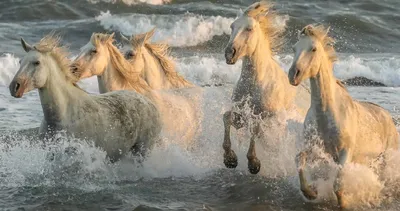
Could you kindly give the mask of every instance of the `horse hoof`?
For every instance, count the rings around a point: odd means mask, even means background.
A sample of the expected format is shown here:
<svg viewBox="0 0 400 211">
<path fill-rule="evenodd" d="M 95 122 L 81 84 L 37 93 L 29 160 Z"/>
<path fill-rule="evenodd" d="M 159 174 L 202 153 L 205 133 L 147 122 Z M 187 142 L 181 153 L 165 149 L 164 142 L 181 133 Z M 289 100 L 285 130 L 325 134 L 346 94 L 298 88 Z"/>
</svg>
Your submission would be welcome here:
<svg viewBox="0 0 400 211">
<path fill-rule="evenodd" d="M 237 157 L 234 151 L 232 150 L 231 149 L 229 153 L 225 153 L 224 156 L 224 163 L 227 168 L 236 168 L 238 164 Z"/>
<path fill-rule="evenodd" d="M 256 174 L 260 171 L 261 165 L 260 160 L 256 158 L 249 160 L 248 163 L 248 168 L 250 173 L 252 174 Z"/>
<path fill-rule="evenodd" d="M 312 190 L 312 189 L 309 185 L 309 187 L 305 189 L 301 189 L 302 192 L 305 197 L 309 200 L 315 200 L 317 198 L 317 194 L 318 195 L 316 190 Z"/>
<path fill-rule="evenodd" d="M 346 210 L 347 208 L 347 204 L 346 200 L 343 199 L 343 197 L 342 192 L 338 191 L 340 192 L 336 192 L 337 200 L 338 200 L 338 204 L 341 210 Z"/>
</svg>

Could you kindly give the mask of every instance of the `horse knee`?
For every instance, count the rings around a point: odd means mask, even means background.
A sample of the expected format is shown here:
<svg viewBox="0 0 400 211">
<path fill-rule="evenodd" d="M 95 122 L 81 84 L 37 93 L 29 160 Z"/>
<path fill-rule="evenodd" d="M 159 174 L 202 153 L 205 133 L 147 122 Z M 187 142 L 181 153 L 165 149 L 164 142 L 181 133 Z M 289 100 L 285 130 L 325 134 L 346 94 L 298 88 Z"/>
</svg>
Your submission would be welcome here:
<svg viewBox="0 0 400 211">
<path fill-rule="evenodd" d="M 136 143 L 130 148 L 130 150 L 131 152 L 134 157 L 144 157 L 146 153 L 146 151 L 143 146 L 142 144 Z"/>
<path fill-rule="evenodd" d="M 298 153 L 295 159 L 297 166 L 298 167 L 304 168 L 303 167 L 305 166 L 307 159 L 307 153 L 305 151 L 301 151 L 303 152 Z"/>
<path fill-rule="evenodd" d="M 236 113 L 232 113 L 234 114 L 231 114 L 231 118 L 232 124 L 237 130 L 245 126 L 243 125 L 246 123 L 244 123 L 242 115 Z"/>
</svg>

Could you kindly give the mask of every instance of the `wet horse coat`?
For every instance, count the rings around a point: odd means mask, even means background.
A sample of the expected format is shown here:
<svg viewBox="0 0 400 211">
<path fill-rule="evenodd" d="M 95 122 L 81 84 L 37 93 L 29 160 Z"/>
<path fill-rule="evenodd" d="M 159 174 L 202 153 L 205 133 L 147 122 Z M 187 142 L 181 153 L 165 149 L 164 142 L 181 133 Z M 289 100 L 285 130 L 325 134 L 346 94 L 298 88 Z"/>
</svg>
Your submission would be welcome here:
<svg viewBox="0 0 400 211">
<path fill-rule="evenodd" d="M 19 98 L 25 93 L 38 88 L 43 111 L 44 119 L 40 128 L 40 133 L 50 135 L 63 131 L 77 138 L 86 139 L 94 142 L 96 146 L 105 150 L 112 161 L 116 161 L 128 151 L 133 150 L 142 155 L 156 143 L 161 129 L 160 115 L 154 104 L 146 98 L 134 92 L 124 91 L 112 92 L 101 95 L 90 95 L 75 85 L 76 79 L 70 72 L 70 65 L 63 48 L 58 45 L 58 39 L 49 35 L 42 39 L 39 43 L 32 47 L 22 40 L 23 47 L 28 54 L 21 60 L 21 66 L 10 85 L 10 92 L 12 96 Z"/>
<path fill-rule="evenodd" d="M 389 149 L 398 149 L 399 135 L 389 112 L 374 103 L 354 101 L 342 84 L 333 76 L 333 63 L 336 59 L 336 55 L 333 46 L 333 39 L 327 35 L 328 31 L 322 26 L 315 26 L 309 25 L 303 28 L 299 35 L 299 39 L 294 47 L 295 51 L 294 59 L 288 75 L 291 84 L 295 86 L 299 85 L 303 80 L 310 79 L 311 89 L 311 105 L 308 111 L 304 124 L 304 137 L 306 143 L 310 143 L 312 148 L 314 139 L 319 136 L 322 139 L 325 151 L 330 155 L 341 168 L 346 164 L 352 162 L 356 163 L 367 164 L 385 153 Z M 299 173 L 301 189 L 305 197 L 309 199 L 315 199 L 317 194 L 308 183 L 304 171 L 307 159 L 311 149 L 308 148 L 299 154 L 298 159 Z M 350 202 L 346 200 L 343 196 L 342 174 L 340 169 L 338 173 L 334 188 L 339 204 L 342 208 L 346 208 Z"/>
</svg>

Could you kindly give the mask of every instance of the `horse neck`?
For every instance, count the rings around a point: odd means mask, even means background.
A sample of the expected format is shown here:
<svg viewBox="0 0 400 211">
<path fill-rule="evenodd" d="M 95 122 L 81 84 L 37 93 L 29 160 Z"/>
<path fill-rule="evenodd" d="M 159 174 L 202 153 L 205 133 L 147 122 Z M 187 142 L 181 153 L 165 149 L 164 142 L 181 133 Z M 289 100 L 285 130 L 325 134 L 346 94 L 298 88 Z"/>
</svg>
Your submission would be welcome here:
<svg viewBox="0 0 400 211">
<path fill-rule="evenodd" d="M 98 85 L 98 86 L 100 94 L 106 93 L 110 91 L 107 86 L 106 84 L 107 84 L 103 78 L 104 77 L 103 75 L 99 75 L 98 77 L 97 75 Z"/>
<path fill-rule="evenodd" d="M 101 75 L 98 75 L 97 80 L 98 78 L 98 84 L 100 93 L 105 93 L 110 91 L 121 90 L 126 89 L 124 88 L 128 86 L 129 82 L 125 77 L 123 77 L 121 73 L 119 73 L 117 69 L 113 65 L 111 61 L 111 57 L 110 54 L 113 53 L 110 48 L 112 47 L 108 46 L 107 47 L 109 55 L 107 59 L 107 65 Z"/>
<path fill-rule="evenodd" d="M 334 112 L 336 109 L 334 103 L 336 99 L 336 79 L 333 74 L 333 66 L 332 62 L 326 61 L 321 63 L 318 74 L 314 77 L 310 78 L 311 94 L 311 106 L 315 108 L 319 111 L 325 112 L 329 110 L 330 112 Z"/>
<path fill-rule="evenodd" d="M 123 89 L 123 85 L 127 83 L 125 79 L 120 75 L 110 62 L 108 62 L 108 64 L 106 68 L 103 72 L 103 74 L 97 76 L 98 82 L 99 90 L 101 94 L 111 91 L 119 90 Z"/>
<path fill-rule="evenodd" d="M 144 51 L 142 56 L 144 61 L 144 66 L 141 72 L 143 72 L 146 80 L 150 87 L 154 89 L 157 89 L 164 88 L 168 85 L 169 81 L 167 79 L 162 66 L 158 57 L 151 52 L 152 51 L 147 48 L 149 47 L 143 47 L 147 50 Z"/>
<path fill-rule="evenodd" d="M 47 124 L 51 127 L 55 127 L 68 117 L 72 115 L 71 113 L 73 112 L 75 107 L 83 102 L 87 103 L 89 96 L 85 92 L 78 88 L 73 85 L 72 83 L 65 80 L 65 76 L 58 70 L 53 69 L 50 74 L 46 83 L 45 86 L 39 89 L 39 94 L 45 119 Z"/>
<path fill-rule="evenodd" d="M 242 67 L 241 78 L 248 81 L 252 83 L 263 83 L 274 82 L 281 79 L 284 74 L 284 72 L 280 70 L 280 68 L 276 61 L 273 59 L 271 50 L 268 42 L 260 38 L 260 39 L 254 52 L 251 54 L 244 57 Z"/>
<path fill-rule="evenodd" d="M 124 76 L 114 67 L 110 61 L 109 61 L 107 66 L 105 70 L 102 75 L 98 76 L 98 84 L 100 93 L 103 93 L 111 91 L 122 90 L 133 90 L 139 93 L 140 94 L 146 95 L 150 95 L 150 88 L 144 80 L 140 76 L 138 72 L 137 76 L 137 80 L 135 81 L 131 81 Z"/>
</svg>

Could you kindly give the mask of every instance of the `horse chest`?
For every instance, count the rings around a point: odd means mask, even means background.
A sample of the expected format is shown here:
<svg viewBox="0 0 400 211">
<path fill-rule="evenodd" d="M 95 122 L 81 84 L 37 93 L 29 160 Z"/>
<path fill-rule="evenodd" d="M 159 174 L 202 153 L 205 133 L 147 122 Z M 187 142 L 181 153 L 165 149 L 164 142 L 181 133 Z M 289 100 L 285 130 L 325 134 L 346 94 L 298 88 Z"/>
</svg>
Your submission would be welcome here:
<svg viewBox="0 0 400 211">
<path fill-rule="evenodd" d="M 254 81 L 244 79 L 240 79 L 233 93 L 232 99 L 235 104 L 241 109 L 245 108 L 247 106 L 251 108 L 254 112 L 255 114 L 259 114 L 265 111 L 269 111 L 268 100 L 269 99 L 264 96 L 266 95 L 265 90 L 261 85 L 253 82 Z"/>
<path fill-rule="evenodd" d="M 313 108 L 311 108 L 311 110 L 307 116 L 305 122 L 307 126 L 310 131 L 314 131 L 313 133 L 318 136 L 324 141 L 325 145 L 332 145 L 333 143 L 337 143 L 342 135 L 342 131 L 340 129 L 340 124 L 337 122 L 334 114 L 328 111 L 322 112 L 317 109 Z"/>
</svg>

